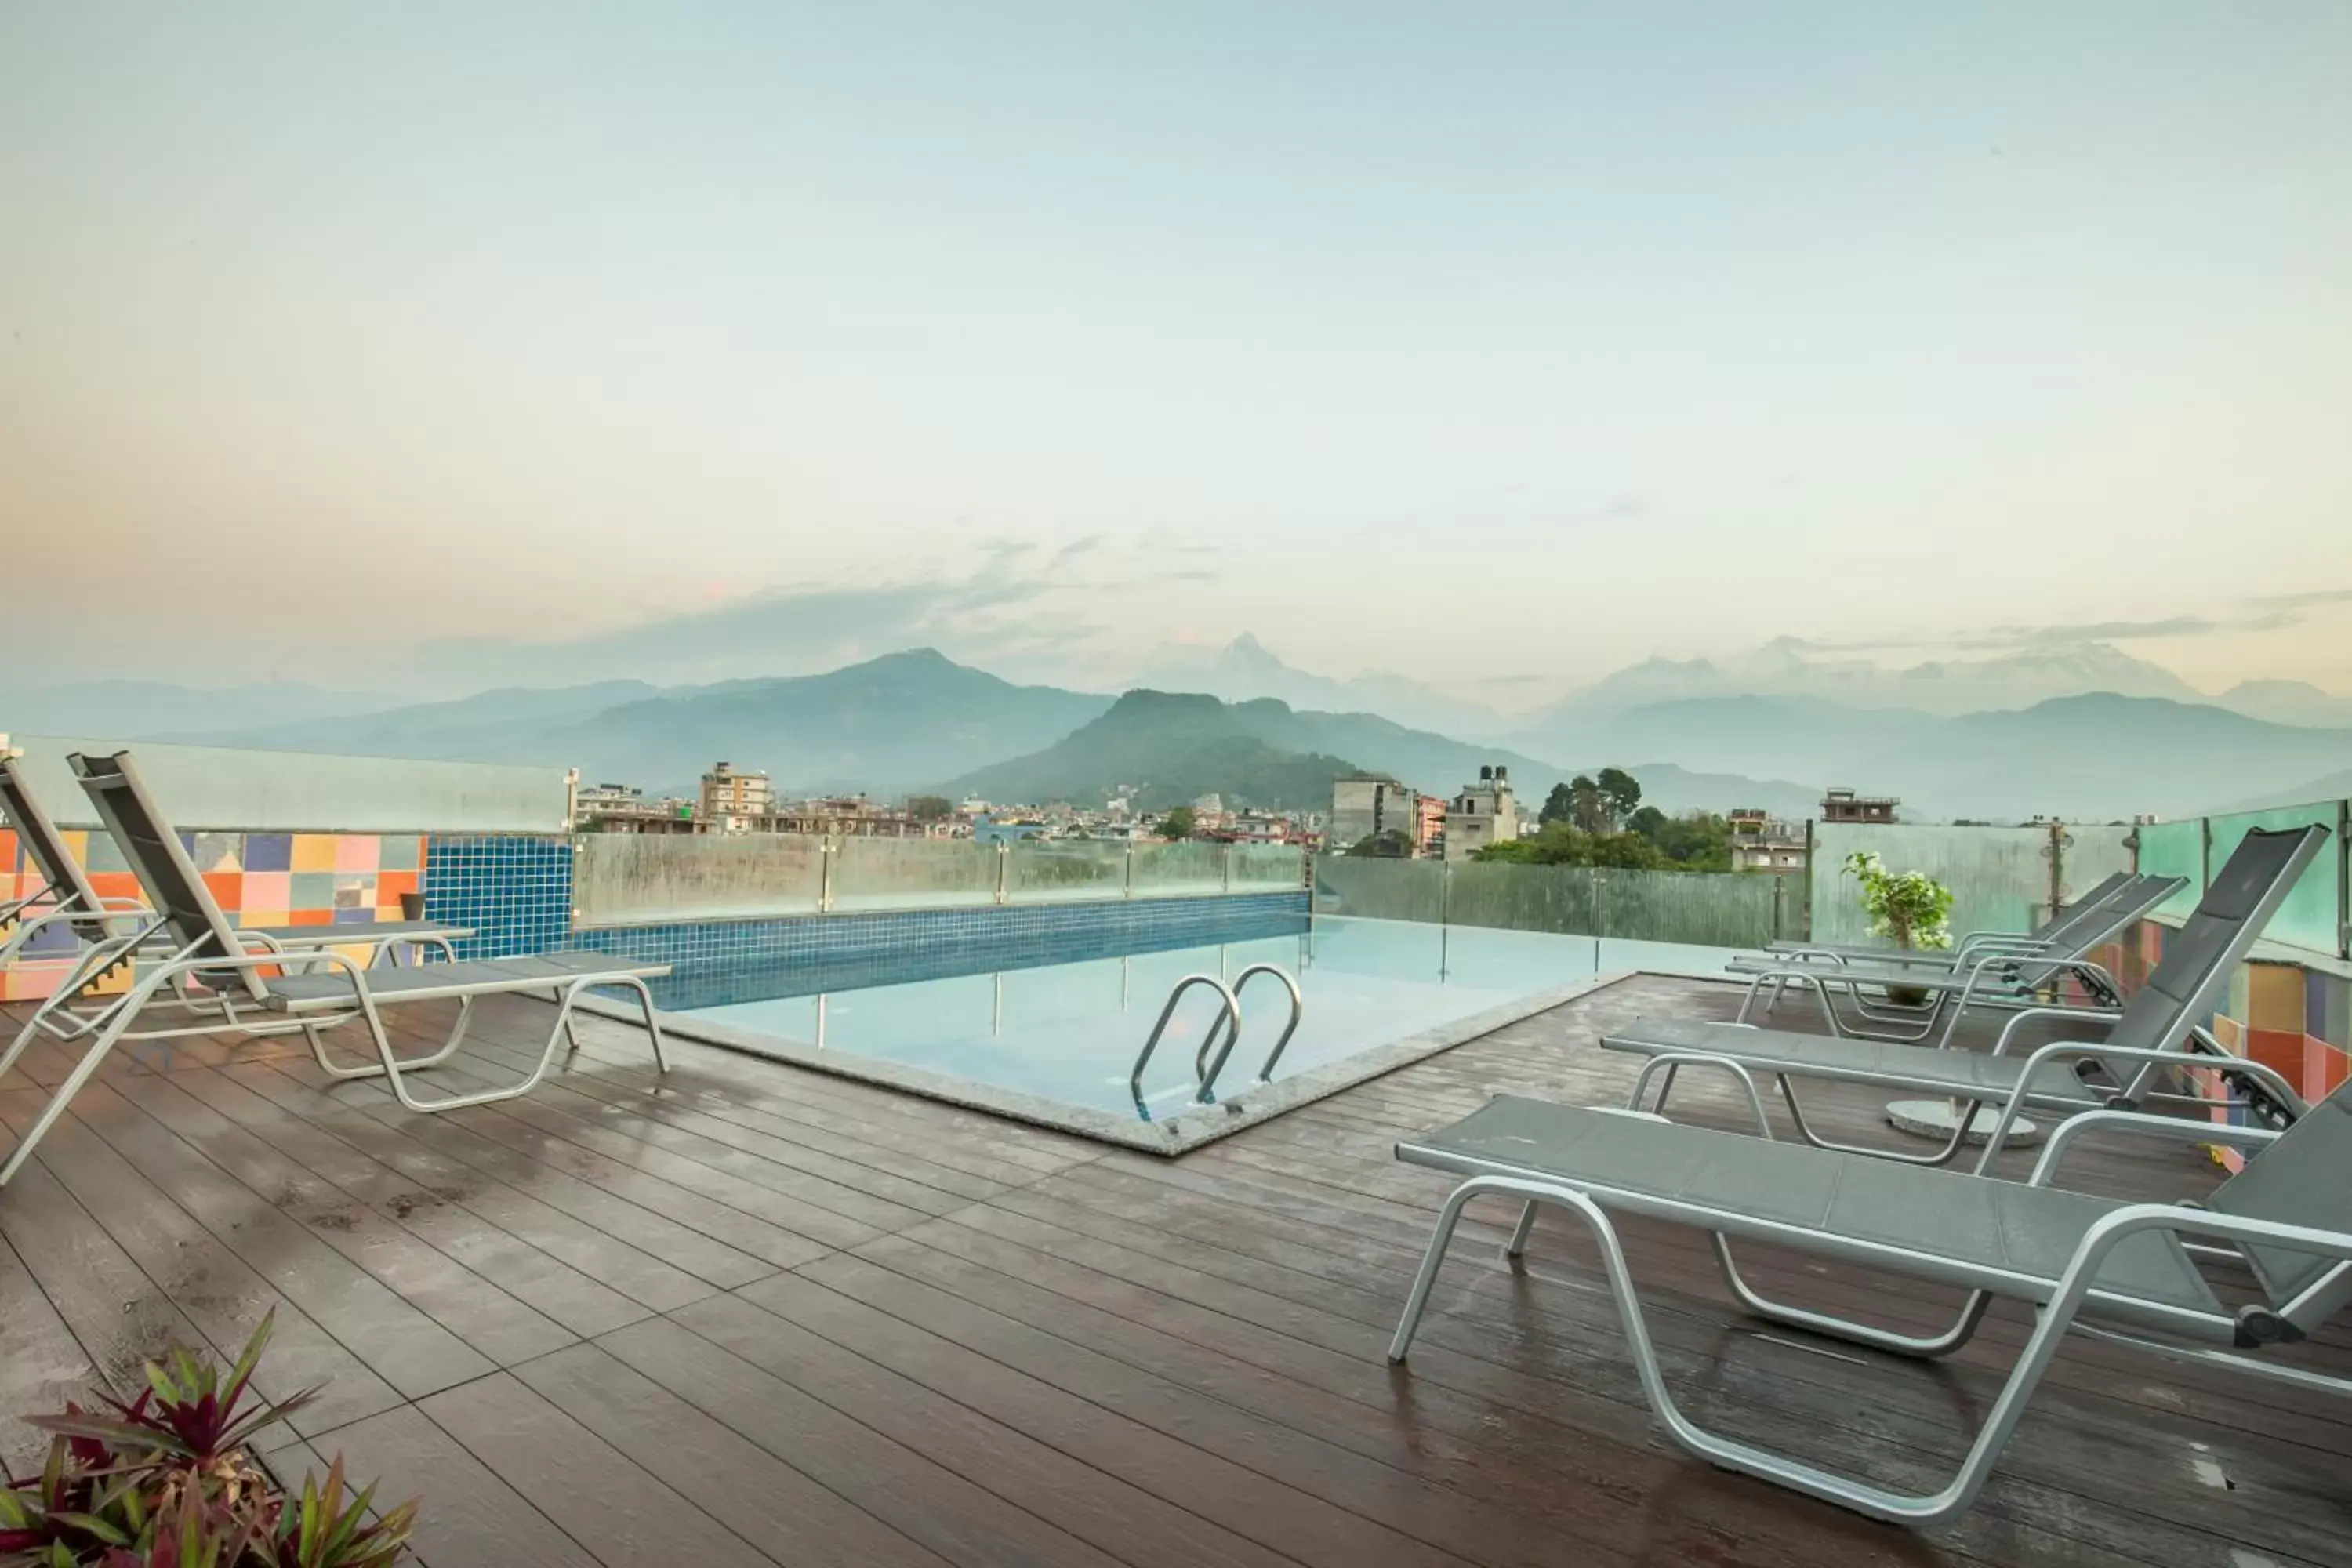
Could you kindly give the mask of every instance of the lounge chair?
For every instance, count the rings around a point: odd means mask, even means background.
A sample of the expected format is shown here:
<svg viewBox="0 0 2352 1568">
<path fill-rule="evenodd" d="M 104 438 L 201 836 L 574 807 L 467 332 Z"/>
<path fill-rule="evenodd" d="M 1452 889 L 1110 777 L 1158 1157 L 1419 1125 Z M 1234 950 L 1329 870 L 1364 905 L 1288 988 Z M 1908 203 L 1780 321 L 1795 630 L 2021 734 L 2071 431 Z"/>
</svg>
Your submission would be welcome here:
<svg viewBox="0 0 2352 1568">
<path fill-rule="evenodd" d="M 1813 991 L 1832 1034 L 1913 1041 L 1927 1039 L 1942 1019 L 1942 1039 L 1948 1042 L 1972 1006 L 2005 1009 L 2038 1005 L 2038 994 L 2070 977 L 2082 984 L 2095 1006 L 2119 1007 L 2124 998 L 2113 977 L 2088 954 L 2148 914 L 2185 886 L 2185 878 L 2126 876 L 2095 898 L 2082 900 L 2021 946 L 1986 942 L 1952 952 L 1906 952 L 1864 959 L 1826 949 L 1736 956 L 1726 967 L 1754 976 L 1737 1019 L 1747 1023 L 1768 984 L 1772 991 L 1766 1016 L 1773 1015 L 1785 989 L 1792 984 Z M 1934 991 L 1925 1006 L 1896 1002 L 1889 994 L 1896 987 Z M 1850 1023 L 1839 1014 L 1833 996 L 1839 991 L 1847 995 L 1864 1022 Z"/>
<path fill-rule="evenodd" d="M 1645 1397 L 1673 1440 L 1702 1458 L 1879 1518 L 1925 1527 L 1962 1514 L 1978 1495 L 2069 1331 L 2179 1361 L 2341 1395 L 2352 1383 L 2266 1359 L 2263 1352 L 2308 1335 L 2352 1300 L 2352 1098 L 2340 1091 L 2285 1131 L 2123 1111 L 2091 1112 L 2059 1127 L 2025 1184 L 1955 1172 L 1896 1168 L 1843 1153 L 1638 1116 L 1503 1096 L 1453 1127 L 1398 1144 L 1397 1158 L 1469 1177 L 1444 1205 L 1389 1352 L 1404 1361 L 1461 1213 L 1472 1200 L 1492 1194 L 1523 1205 L 1507 1252 L 1520 1254 L 1539 1205 L 1574 1213 L 1591 1231 Z M 1731 1293 L 1752 1314 L 1913 1358 L 1946 1355 L 1972 1338 L 1992 1297 L 2023 1300 L 2039 1310 L 2021 1354 L 1948 1485 L 1930 1494 L 1902 1493 L 1698 1426 L 1668 1393 L 1613 1220 L 1627 1214 L 1709 1232 Z M 1762 1298 L 1738 1272 L 1731 1244 L 1750 1240 L 1969 1292 L 1953 1325 L 1936 1336 L 1906 1336 Z M 2255 1152 L 2200 1205 L 2126 1203 L 2063 1191 L 2053 1184 L 2064 1149 L 2095 1129 L 2194 1142 L 2229 1142 Z M 2232 1310 L 2203 1278 L 2199 1259 L 2217 1252 L 2252 1267 L 2261 1300 Z"/>
<path fill-rule="evenodd" d="M 1649 1056 L 1633 1090 L 1637 1109 L 1654 1073 L 1662 1076 L 1655 1109 L 1661 1110 L 1681 1068 L 1699 1066 L 1729 1069 L 1754 1093 L 1754 1078 L 1774 1077 L 1802 1139 L 1815 1146 L 1925 1165 L 1948 1163 L 1975 1133 L 1977 1108 L 1999 1108 L 1978 1168 L 1990 1171 L 2018 1114 L 2030 1110 L 2066 1114 L 2106 1107 L 2129 1110 L 2144 1100 L 2189 1099 L 2153 1087 L 2164 1067 L 2203 1067 L 2223 1077 L 2242 1097 L 2235 1104 L 2278 1123 L 2307 1109 L 2294 1088 L 2274 1070 L 2226 1052 L 2202 1026 L 2239 965 L 2328 835 L 2315 825 L 2288 831 L 2251 830 L 2177 933 L 2144 987 L 2119 1011 L 2023 1006 L 2008 1017 L 1990 1054 L 1958 1048 L 1761 1029 L 1741 1023 L 1640 1020 L 1599 1038 L 1603 1047 Z M 1967 1106 L 1944 1147 L 1926 1154 L 1842 1144 L 1819 1137 L 1807 1121 L 1792 1081 L 1800 1078 L 1859 1083 L 1917 1095 L 1948 1097 Z M 2106 1028 L 2104 1040 L 2062 1039 L 2017 1056 L 2011 1049 L 2020 1025 L 2053 1016 L 2091 1032 Z"/>
<path fill-rule="evenodd" d="M 166 827 L 130 756 L 69 758 L 86 792 L 142 883 L 172 944 L 160 961 L 142 966 L 130 988 L 96 1016 L 90 1043 L 0 1169 L 4 1187 L 117 1043 L 198 1033 L 304 1034 L 321 1070 L 336 1079 L 385 1077 L 401 1104 L 415 1111 L 439 1111 L 527 1094 L 545 1076 L 564 1041 L 576 1047 L 571 1016 L 579 994 L 594 986 L 622 987 L 636 993 L 657 1069 L 667 1068 L 647 981 L 668 973 L 669 966 L 581 952 L 372 969 L 332 949 L 297 952 L 250 945 L 221 913 L 177 837 Z M 446 1061 L 460 1046 L 474 1000 L 489 994 L 551 994 L 558 1004 L 550 1035 L 534 1068 L 520 1081 L 467 1094 L 428 1099 L 416 1095 L 406 1076 Z M 397 1056 L 381 1016 L 385 1006 L 445 999 L 460 1002 L 459 1015 L 442 1046 L 424 1056 Z M 194 1027 L 179 1018 L 162 1027 L 143 1027 L 140 1015 L 165 985 L 190 978 L 219 998 L 219 1015 Z M 352 1019 L 364 1023 L 378 1061 L 357 1067 L 337 1064 L 327 1053 L 320 1030 Z M 3 1075 L 39 1031 L 36 1015 L 0 1059 Z"/>
<path fill-rule="evenodd" d="M 100 896 L 24 775 L 17 752 L 0 750 L 0 816 L 12 826 L 44 884 L 38 891 L 0 908 L 0 922 L 17 921 L 0 944 L 0 963 L 5 963 L 50 926 L 69 928 L 97 967 L 85 974 L 88 962 L 59 990 L 78 991 L 142 945 L 152 947 L 162 936 L 161 921 L 140 900 Z M 473 928 L 422 920 L 320 926 L 239 927 L 241 942 L 283 949 L 338 945 L 370 945 L 383 957 L 401 946 L 435 948 L 454 958 L 453 941 L 473 935 Z"/>
<path fill-rule="evenodd" d="M 1913 963 L 1948 967 L 1980 947 L 2004 947 L 2020 950 L 2035 950 L 2045 944 L 2052 933 L 2079 911 L 2115 894 L 2137 875 L 2127 871 L 2114 873 L 2060 909 L 2058 912 L 2032 931 L 2024 933 L 1976 930 L 1961 934 L 1951 949 L 1934 951 L 1894 949 L 1880 945 L 1823 943 L 1801 939 L 1779 939 L 1767 943 L 1765 952 L 1775 957 L 1812 957 Z"/>
</svg>

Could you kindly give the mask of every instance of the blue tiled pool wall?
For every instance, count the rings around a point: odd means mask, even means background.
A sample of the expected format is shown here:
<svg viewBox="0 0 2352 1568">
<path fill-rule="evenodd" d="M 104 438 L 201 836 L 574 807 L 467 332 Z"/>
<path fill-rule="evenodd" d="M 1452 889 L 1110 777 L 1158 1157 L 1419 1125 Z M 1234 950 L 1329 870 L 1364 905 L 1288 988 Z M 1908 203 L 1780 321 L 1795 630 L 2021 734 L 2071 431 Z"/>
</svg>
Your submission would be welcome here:
<svg viewBox="0 0 2352 1568">
<path fill-rule="evenodd" d="M 474 928 L 478 934 L 455 943 L 459 958 L 497 958 L 547 952 L 565 947 L 571 935 L 574 856 L 570 837 L 562 835 L 470 834 L 432 836 L 426 845 L 424 889 L 427 919 Z"/>
<path fill-rule="evenodd" d="M 1305 891 L 833 915 L 596 928 L 575 932 L 572 944 L 580 949 L 675 965 L 674 974 L 653 987 L 659 1005 L 674 1010 L 1029 967 L 1208 944 L 1296 934 L 1307 929 L 1309 900 Z"/>
</svg>

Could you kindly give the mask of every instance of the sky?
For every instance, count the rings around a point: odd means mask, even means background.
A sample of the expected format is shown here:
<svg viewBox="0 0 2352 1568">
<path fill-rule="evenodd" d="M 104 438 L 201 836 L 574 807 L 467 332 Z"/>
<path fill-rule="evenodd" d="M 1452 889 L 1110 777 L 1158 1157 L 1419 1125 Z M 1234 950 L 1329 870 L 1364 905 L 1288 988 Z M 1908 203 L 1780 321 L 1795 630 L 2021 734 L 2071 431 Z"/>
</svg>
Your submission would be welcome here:
<svg viewBox="0 0 2352 1568">
<path fill-rule="evenodd" d="M 1900 662 L 2060 644 L 2088 627 L 2210 689 L 2252 676 L 2352 686 L 2352 6 L 2336 0 L 1978 4 L 1097 4 L 159 5 L 25 0 L 0 9 L 0 526 L 11 636 L 20 675 L 461 682 L 519 648 L 560 672 L 568 642 L 643 650 L 648 679 L 793 672 L 914 643 L 1026 677 L 1088 683 L 1248 631 L 1309 669 L 1401 671 L 1468 695 L 1541 696 L 1648 656 L 1722 656 L 1786 634 Z"/>
</svg>

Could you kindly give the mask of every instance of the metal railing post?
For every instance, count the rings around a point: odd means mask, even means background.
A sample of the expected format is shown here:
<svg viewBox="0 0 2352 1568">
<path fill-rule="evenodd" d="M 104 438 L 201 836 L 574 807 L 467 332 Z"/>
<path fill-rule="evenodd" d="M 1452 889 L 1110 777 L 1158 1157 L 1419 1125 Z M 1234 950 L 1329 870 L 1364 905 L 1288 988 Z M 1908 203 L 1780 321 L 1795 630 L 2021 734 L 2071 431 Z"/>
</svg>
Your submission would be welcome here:
<svg viewBox="0 0 2352 1568">
<path fill-rule="evenodd" d="M 1801 940 L 1811 941 L 1815 939 L 1813 895 L 1815 850 L 1816 847 L 1815 820 L 1808 818 L 1805 824 L 1803 874 L 1805 879 L 1804 895 L 1802 905 L 1803 929 L 1800 934 Z"/>
<path fill-rule="evenodd" d="M 2048 891 L 2048 918 L 2054 922 L 2062 915 L 2064 906 L 2063 846 L 2065 838 L 2063 824 L 2053 818 L 2048 828 L 2050 839 L 2049 857 L 2051 867 Z"/>
<path fill-rule="evenodd" d="M 1771 928 L 1773 939 L 1777 941 L 1784 938 L 1785 875 L 1773 874 L 1771 910 Z"/>
<path fill-rule="evenodd" d="M 1233 882 L 1233 859 L 1235 847 L 1229 843 L 1223 847 L 1221 857 L 1221 892 L 1231 894 Z"/>
<path fill-rule="evenodd" d="M 1135 847 L 1131 838 L 1126 846 L 1122 898 L 1132 899 L 1134 894 Z"/>
<path fill-rule="evenodd" d="M 994 903 L 1001 907 L 1008 902 L 1007 889 L 1010 846 L 1009 842 L 1000 841 L 996 846 L 997 860 Z"/>
<path fill-rule="evenodd" d="M 2352 960 L 2352 799 L 2338 801 L 2336 840 L 2339 866 L 2337 911 L 2339 960 Z"/>
<path fill-rule="evenodd" d="M 833 910 L 835 901 L 835 843 L 829 835 L 820 838 L 820 886 L 818 908 L 820 913 L 828 913 Z"/>
<path fill-rule="evenodd" d="M 2200 817 L 2200 883 L 2199 889 L 2200 894 L 2211 884 L 2212 834 L 2211 817 Z"/>
</svg>

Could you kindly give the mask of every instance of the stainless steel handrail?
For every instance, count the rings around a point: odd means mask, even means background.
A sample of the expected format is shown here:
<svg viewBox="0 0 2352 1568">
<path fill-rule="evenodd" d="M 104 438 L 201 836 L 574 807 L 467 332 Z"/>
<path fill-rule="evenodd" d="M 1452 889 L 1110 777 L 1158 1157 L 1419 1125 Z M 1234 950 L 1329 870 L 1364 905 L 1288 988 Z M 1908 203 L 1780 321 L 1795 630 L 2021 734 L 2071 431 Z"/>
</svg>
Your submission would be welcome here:
<svg viewBox="0 0 2352 1568">
<path fill-rule="evenodd" d="M 1173 987 L 1130 1072 L 1130 1092 L 1139 1117 L 1149 1121 L 1150 1114 L 1140 1087 L 1146 1066 L 1160 1040 L 1183 994 L 1196 984 L 1205 984 L 1215 990 L 1223 1004 L 1219 1016 L 1213 1019 L 1201 1055 L 1205 1056 L 1207 1042 L 1215 1038 L 1221 1026 L 1228 1026 L 1236 1037 L 1239 1031 L 1240 1011 L 1236 994 L 1218 977 L 1201 972 L 1184 976 Z M 1196 1072 L 1201 1057 L 1196 1057 Z"/>
<path fill-rule="evenodd" d="M 1265 963 L 1248 966 L 1235 978 L 1232 987 L 1237 1007 L 1213 1064 L 1209 1060 L 1209 1053 L 1215 1041 L 1215 1030 L 1205 1039 L 1196 1060 L 1196 1074 L 1202 1079 L 1198 1098 L 1202 1104 L 1213 1101 L 1213 1087 L 1239 1037 L 1240 1025 L 1238 1000 L 1250 979 L 1263 973 L 1280 979 L 1288 992 L 1290 1005 L 1289 1019 L 1252 1083 L 1259 1086 L 1271 1080 L 1276 1063 L 1299 1026 L 1303 1017 L 1303 995 L 1295 977 L 1276 964 Z"/>
</svg>

